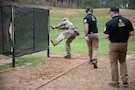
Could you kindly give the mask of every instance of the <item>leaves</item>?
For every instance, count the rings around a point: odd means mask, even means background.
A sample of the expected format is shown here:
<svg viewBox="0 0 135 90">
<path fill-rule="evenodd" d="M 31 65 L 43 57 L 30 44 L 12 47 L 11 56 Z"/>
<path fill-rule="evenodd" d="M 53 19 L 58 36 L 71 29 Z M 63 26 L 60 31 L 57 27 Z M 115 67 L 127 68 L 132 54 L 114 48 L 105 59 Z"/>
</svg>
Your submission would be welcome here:
<svg viewBox="0 0 135 90">
<path fill-rule="evenodd" d="M 68 8 L 66 7 L 73 8 L 84 8 L 88 6 L 91 6 L 95 8 L 109 8 L 113 6 L 117 6 L 121 8 L 126 8 L 135 9 L 135 0 L 0 0 L 0 4 L 3 2 L 9 1 L 12 2 L 24 4 L 36 4 L 45 6 L 60 7 L 64 7 Z"/>
</svg>

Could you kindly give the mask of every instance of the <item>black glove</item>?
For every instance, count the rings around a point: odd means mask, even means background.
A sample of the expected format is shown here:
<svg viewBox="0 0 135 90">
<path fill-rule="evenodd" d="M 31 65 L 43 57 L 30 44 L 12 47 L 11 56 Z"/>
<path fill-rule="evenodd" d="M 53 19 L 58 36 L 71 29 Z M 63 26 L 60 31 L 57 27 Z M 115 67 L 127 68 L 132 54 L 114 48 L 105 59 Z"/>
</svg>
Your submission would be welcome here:
<svg viewBox="0 0 135 90">
<path fill-rule="evenodd" d="M 53 29 L 56 29 L 56 27 L 54 26 L 49 26 Z"/>
</svg>

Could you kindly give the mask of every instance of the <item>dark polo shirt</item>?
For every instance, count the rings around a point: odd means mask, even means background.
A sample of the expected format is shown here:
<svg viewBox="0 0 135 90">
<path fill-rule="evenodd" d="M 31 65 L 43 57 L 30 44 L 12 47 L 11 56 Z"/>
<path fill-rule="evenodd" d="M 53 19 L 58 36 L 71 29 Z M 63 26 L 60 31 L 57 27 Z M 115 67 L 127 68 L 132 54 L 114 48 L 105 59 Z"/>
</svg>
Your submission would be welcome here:
<svg viewBox="0 0 135 90">
<path fill-rule="evenodd" d="M 104 34 L 109 34 L 110 35 L 109 40 L 112 42 L 127 42 L 129 37 L 129 32 L 134 30 L 132 25 L 130 21 L 127 19 L 119 15 L 120 16 L 116 16 L 111 19 L 111 20 L 106 23 L 106 28 L 105 26 Z"/>
<path fill-rule="evenodd" d="M 91 32 L 96 33 L 98 33 L 97 22 L 97 20 L 95 16 L 91 14 L 89 14 L 85 17 L 84 18 L 84 24 L 88 24 L 89 25 L 89 29 L 87 34 L 90 34 Z"/>
</svg>

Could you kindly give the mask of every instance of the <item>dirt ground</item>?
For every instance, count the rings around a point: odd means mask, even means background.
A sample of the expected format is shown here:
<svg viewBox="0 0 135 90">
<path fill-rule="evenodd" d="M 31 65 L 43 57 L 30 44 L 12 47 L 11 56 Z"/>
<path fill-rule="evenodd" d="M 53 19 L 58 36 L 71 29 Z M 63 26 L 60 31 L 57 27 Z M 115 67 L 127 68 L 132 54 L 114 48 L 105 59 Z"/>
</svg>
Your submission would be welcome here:
<svg viewBox="0 0 135 90">
<path fill-rule="evenodd" d="M 129 77 L 129 87 L 127 88 L 122 87 L 122 84 L 120 89 L 112 88 L 109 87 L 107 83 L 111 81 L 110 71 L 110 67 L 109 60 L 107 57 L 100 57 L 98 63 L 98 69 L 94 69 L 93 66 L 94 65 L 88 64 L 88 58 L 86 57 L 82 58 L 78 58 L 66 59 L 63 58 L 58 56 L 59 57 L 53 56 L 51 56 L 49 60 L 43 64 L 37 65 L 36 67 L 21 69 L 17 68 L 14 70 L 4 73 L 0 74 L 0 90 L 135 90 L 135 55 L 131 55 L 127 57 L 127 62 Z M 59 77 L 56 79 L 54 79 L 55 76 Z M 50 81 L 53 78 L 54 80 Z M 60 74 L 60 78 L 59 76 Z"/>
</svg>

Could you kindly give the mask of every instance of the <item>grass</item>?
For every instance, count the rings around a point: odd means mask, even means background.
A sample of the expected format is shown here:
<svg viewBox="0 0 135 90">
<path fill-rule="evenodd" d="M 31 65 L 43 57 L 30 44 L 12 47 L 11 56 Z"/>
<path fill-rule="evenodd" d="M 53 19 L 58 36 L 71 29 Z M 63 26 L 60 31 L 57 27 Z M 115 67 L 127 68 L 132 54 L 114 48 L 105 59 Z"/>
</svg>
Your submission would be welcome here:
<svg viewBox="0 0 135 90">
<path fill-rule="evenodd" d="M 61 19 L 65 17 L 69 18 L 69 19 L 74 25 L 80 29 L 80 36 L 76 37 L 76 38 L 71 44 L 71 51 L 73 55 L 79 54 L 81 56 L 87 56 L 88 54 L 88 48 L 85 41 L 84 32 L 83 18 L 86 14 L 84 9 L 52 9 L 54 10 L 50 10 L 50 25 L 54 25 L 58 24 L 61 20 Z M 105 39 L 103 33 L 105 24 L 109 19 L 110 21 L 110 16 L 108 14 L 108 10 L 106 9 L 95 9 L 94 12 L 94 14 L 97 18 L 98 22 L 97 24 L 99 32 L 98 35 L 99 33 L 99 56 L 106 56 L 108 55 L 109 47 L 109 41 Z M 40 63 L 42 63 L 46 61 L 47 60 L 45 56 L 46 55 L 45 51 L 41 51 L 43 52 L 35 53 L 37 54 L 28 55 L 21 57 L 17 58 L 16 65 L 16 66 L 21 67 L 33 67 Z M 52 55 L 56 54 L 57 55 L 64 55 L 66 54 L 65 47 L 65 41 L 67 40 L 63 40 L 59 45 L 54 47 L 50 42 L 50 54 Z M 128 54 L 130 54 L 135 51 L 135 37 L 131 37 L 129 40 L 128 50 Z M 60 30 L 54 30 L 50 29 L 50 39 L 53 40 L 62 32 L 64 31 Z M 11 64 L 8 64 L 0 66 L 0 70 L 11 67 Z"/>
<path fill-rule="evenodd" d="M 16 60 L 16 67 L 21 68 L 35 67 L 38 63 L 39 64 L 43 63 L 47 60 L 49 59 L 47 58 L 46 58 L 45 54 L 46 56 L 46 52 L 45 51 L 41 51 L 41 52 L 30 54 L 32 55 L 26 55 L 21 57 L 17 57 Z M 0 66 L 0 70 L 2 70 L 6 69 L 11 68 L 12 64 L 10 63 L 8 63 Z"/>
<path fill-rule="evenodd" d="M 80 30 L 80 34 L 81 32 L 80 36 L 79 36 L 73 41 L 71 45 L 73 55 L 74 54 L 81 54 L 81 56 L 87 56 L 87 45 L 85 41 L 84 33 L 83 18 L 86 14 L 83 9 L 76 9 L 78 10 L 72 9 L 74 10 L 68 9 L 66 9 L 61 10 L 52 10 L 51 12 L 50 25 L 55 25 L 59 23 L 57 22 L 60 22 L 62 18 L 66 17 L 70 19 L 69 20 L 75 24 L 75 26 L 79 28 Z M 106 16 L 102 14 L 99 13 L 100 9 L 96 9 L 94 13 L 94 14 L 97 18 L 98 22 L 99 36 L 100 41 L 99 44 L 99 55 L 106 55 L 108 52 L 108 46 L 109 42 L 108 41 L 104 39 L 103 35 L 104 27 L 105 23 L 111 18 L 106 15 Z M 58 53 L 62 53 L 64 52 L 65 54 L 65 41 L 66 40 L 62 41 L 62 43 L 55 47 L 52 47 L 52 44 L 51 47 L 51 53 L 55 54 L 56 52 Z M 51 37 L 49 38 L 54 39 L 63 31 L 58 31 L 50 30 L 51 36 Z M 68 12 L 68 16 L 67 14 Z"/>
<path fill-rule="evenodd" d="M 61 19 L 65 17 L 69 18 L 69 19 L 73 24 L 80 29 L 80 34 L 81 32 L 80 36 L 79 36 L 73 41 L 71 45 L 73 55 L 74 54 L 81 54 L 81 56 L 87 56 L 87 52 L 88 50 L 84 37 L 85 39 L 84 35 L 84 31 L 83 18 L 86 14 L 84 9 L 63 9 L 57 10 L 53 9 L 55 10 L 51 10 L 50 19 L 50 25 L 54 25 L 58 24 L 61 20 Z M 98 34 L 99 36 L 99 51 L 98 49 L 99 56 L 103 56 L 108 55 L 109 47 L 109 41 L 104 38 L 104 33 L 103 35 L 105 25 L 107 21 L 111 19 L 108 13 L 108 9 L 96 9 L 94 10 L 94 14 L 97 18 L 97 22 L 98 20 L 97 24 L 99 32 Z M 50 46 L 51 50 L 51 54 L 61 54 L 66 53 L 65 48 L 65 40 L 63 41 L 59 45 L 54 47 L 51 45 Z M 135 51 L 135 44 L 134 40 L 135 42 L 135 37 L 131 37 L 129 40 L 128 50 L 128 54 L 130 54 Z M 50 32 L 51 37 L 49 38 L 53 40 L 53 39 L 57 38 L 57 37 L 62 31 L 58 30 L 60 31 L 55 31 L 51 29 Z"/>
</svg>

